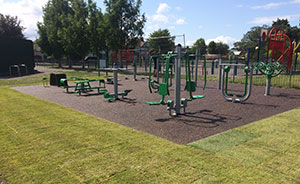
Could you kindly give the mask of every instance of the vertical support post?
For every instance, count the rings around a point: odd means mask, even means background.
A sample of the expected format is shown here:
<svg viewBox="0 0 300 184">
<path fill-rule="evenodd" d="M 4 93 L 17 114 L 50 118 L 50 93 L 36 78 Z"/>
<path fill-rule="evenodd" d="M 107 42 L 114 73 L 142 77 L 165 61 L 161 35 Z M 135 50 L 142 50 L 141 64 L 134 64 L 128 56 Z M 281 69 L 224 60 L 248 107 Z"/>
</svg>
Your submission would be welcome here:
<svg viewBox="0 0 300 184">
<path fill-rule="evenodd" d="M 100 77 L 100 58 L 98 58 L 98 63 L 97 61 L 98 66 L 97 64 L 98 77 Z"/>
<path fill-rule="evenodd" d="M 213 59 L 212 64 L 211 72 L 212 76 L 214 73 L 214 69 L 215 63 Z"/>
<path fill-rule="evenodd" d="M 200 55 L 200 51 L 198 47 L 196 50 L 196 63 L 195 67 L 196 65 L 195 72 L 195 85 L 197 88 L 198 74 L 198 70 L 199 60 L 199 56 L 197 55 Z"/>
<path fill-rule="evenodd" d="M 266 96 L 270 95 L 271 79 L 271 77 L 267 76 L 266 84 L 265 93 L 264 95 Z"/>
<path fill-rule="evenodd" d="M 160 64 L 159 59 L 158 57 L 156 60 L 156 65 L 157 69 L 156 67 L 157 77 L 156 75 L 157 79 L 157 83 L 159 83 L 159 75 L 160 69 L 159 62 Z"/>
<path fill-rule="evenodd" d="M 181 56 L 182 58 L 181 49 L 181 45 L 179 45 L 176 47 L 176 51 L 178 55 L 176 59 L 175 60 L 175 100 L 174 98 L 175 104 L 175 115 L 176 115 L 180 114 L 181 104 L 180 89 L 181 91 Z"/>
<path fill-rule="evenodd" d="M 192 65 L 191 71 L 192 75 L 190 76 L 192 76 L 192 80 L 194 80 L 194 61 L 193 59 L 191 63 Z"/>
<path fill-rule="evenodd" d="M 134 60 L 134 64 L 132 65 L 134 65 L 133 76 L 133 80 L 136 81 L 137 79 L 136 80 L 137 67 L 136 60 Z"/>
<path fill-rule="evenodd" d="M 250 56 L 250 48 L 248 48 L 247 57 L 246 65 L 249 66 Z"/>
<path fill-rule="evenodd" d="M 259 36 L 259 40 L 258 49 L 257 59 L 257 63 L 258 63 L 260 59 L 260 55 L 261 41 L 261 36 Z M 258 74 L 258 70 L 256 70 L 256 74 Z M 268 61 L 265 62 L 268 63 Z M 272 53 L 273 55 L 273 52 Z M 268 57 L 267 56 L 267 58 L 268 58 Z M 273 58 L 273 57 L 272 56 L 272 58 Z"/>
<path fill-rule="evenodd" d="M 296 71 L 297 62 L 298 58 L 298 53 L 296 51 L 295 55 L 296 53 L 295 60 L 294 71 Z"/>
<path fill-rule="evenodd" d="M 238 60 L 236 54 L 235 56 L 235 60 L 236 66 L 234 66 L 234 73 L 235 77 L 237 75 L 237 71 L 238 67 L 237 69 Z"/>
<path fill-rule="evenodd" d="M 292 77 L 293 73 L 293 66 L 292 68 L 293 65 L 290 66 L 289 80 L 289 88 L 291 88 Z"/>
<path fill-rule="evenodd" d="M 257 57 L 257 61 L 258 63 L 260 59 L 260 55 L 261 43 L 261 36 L 259 36 L 258 50 Z"/>
<path fill-rule="evenodd" d="M 114 85 L 114 93 L 115 99 L 118 99 L 118 69 L 116 65 L 116 64 L 115 62 L 114 67 L 112 70 L 113 70 L 113 75 L 114 75 L 113 79 Z"/>
<path fill-rule="evenodd" d="M 219 85 L 218 89 L 221 90 L 221 86 L 222 74 L 222 66 L 223 68 L 222 64 L 222 60 L 220 58 L 219 61 Z"/>
</svg>

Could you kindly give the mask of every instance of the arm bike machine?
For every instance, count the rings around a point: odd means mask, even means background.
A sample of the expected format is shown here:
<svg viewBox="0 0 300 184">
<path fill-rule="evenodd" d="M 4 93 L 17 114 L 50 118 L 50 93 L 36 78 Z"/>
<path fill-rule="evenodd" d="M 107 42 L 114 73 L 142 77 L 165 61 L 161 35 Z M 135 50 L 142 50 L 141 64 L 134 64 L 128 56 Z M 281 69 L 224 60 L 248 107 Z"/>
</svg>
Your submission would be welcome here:
<svg viewBox="0 0 300 184">
<path fill-rule="evenodd" d="M 169 110 L 169 116 L 176 116 L 180 114 L 181 108 L 186 113 L 187 102 L 195 99 L 199 99 L 205 97 L 202 95 L 193 95 L 192 93 L 196 91 L 196 82 L 191 80 L 190 65 L 190 57 L 199 55 L 190 55 L 186 53 L 182 54 L 180 44 L 176 48 L 176 52 L 173 54 L 159 55 L 155 55 L 150 57 L 149 68 L 149 78 L 148 85 L 150 93 L 152 93 L 152 89 L 155 82 L 155 85 L 158 90 L 158 94 L 161 95 L 161 100 L 158 102 L 146 102 L 147 104 L 152 105 L 167 105 L 167 109 Z M 164 61 L 165 67 L 163 74 L 162 82 L 155 81 L 151 79 L 152 74 L 151 71 L 151 64 L 154 58 L 164 58 L 165 62 Z M 171 94 L 169 89 L 170 85 L 169 79 L 170 81 L 170 73 L 172 76 L 172 67 L 170 67 L 172 58 L 175 58 L 175 91 L 174 100 L 169 100 L 165 101 L 165 96 Z M 189 98 L 181 98 L 180 94 L 181 90 L 181 70 L 182 58 L 186 59 L 185 60 L 186 76 L 186 84 L 185 88 L 189 93 Z M 206 71 L 205 74 L 205 81 L 204 90 L 206 83 Z M 205 64 L 205 58 L 204 60 L 204 66 Z"/>
</svg>

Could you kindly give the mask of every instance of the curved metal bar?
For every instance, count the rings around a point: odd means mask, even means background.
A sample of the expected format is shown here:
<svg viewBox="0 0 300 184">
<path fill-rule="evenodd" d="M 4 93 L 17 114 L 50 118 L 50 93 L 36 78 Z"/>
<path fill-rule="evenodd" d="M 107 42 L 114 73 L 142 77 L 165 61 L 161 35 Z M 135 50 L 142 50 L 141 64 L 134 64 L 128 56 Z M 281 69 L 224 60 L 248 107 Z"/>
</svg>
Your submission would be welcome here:
<svg viewBox="0 0 300 184">
<path fill-rule="evenodd" d="M 230 71 L 225 72 L 224 70 L 223 72 L 222 79 L 222 83 L 221 88 L 222 96 L 223 96 L 225 100 L 233 102 L 244 102 L 248 100 L 251 95 L 252 88 L 253 72 L 253 67 L 250 67 L 250 71 L 248 71 L 247 67 L 245 70 L 246 74 L 245 85 L 244 94 L 242 95 L 235 95 L 236 97 L 237 98 L 231 97 L 228 96 L 235 96 L 232 94 L 227 93 L 228 73 Z M 248 76 L 250 72 L 249 82 L 248 84 Z M 225 74 L 226 72 L 226 76 L 225 78 Z M 241 97 L 243 98 L 238 98 Z"/>
<path fill-rule="evenodd" d="M 244 98 L 238 99 L 234 99 L 238 102 L 244 102 L 248 100 L 251 95 L 252 87 L 253 72 L 253 67 L 251 67 L 250 70 L 250 75 L 249 79 L 250 77 L 249 81 L 248 88 L 246 95 L 245 94 Z"/>
</svg>

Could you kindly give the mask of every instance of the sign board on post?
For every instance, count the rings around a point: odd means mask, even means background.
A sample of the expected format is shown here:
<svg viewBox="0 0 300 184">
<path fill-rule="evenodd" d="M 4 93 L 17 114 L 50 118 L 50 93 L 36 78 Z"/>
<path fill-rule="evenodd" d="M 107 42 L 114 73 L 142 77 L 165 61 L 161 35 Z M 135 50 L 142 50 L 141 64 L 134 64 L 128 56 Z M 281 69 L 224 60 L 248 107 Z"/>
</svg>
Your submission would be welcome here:
<svg viewBox="0 0 300 184">
<path fill-rule="evenodd" d="M 106 68 L 106 60 L 104 59 L 100 59 L 100 68 Z"/>
<path fill-rule="evenodd" d="M 267 29 L 261 29 L 261 37 L 263 41 L 265 41 L 267 37 L 268 31 Z"/>
</svg>

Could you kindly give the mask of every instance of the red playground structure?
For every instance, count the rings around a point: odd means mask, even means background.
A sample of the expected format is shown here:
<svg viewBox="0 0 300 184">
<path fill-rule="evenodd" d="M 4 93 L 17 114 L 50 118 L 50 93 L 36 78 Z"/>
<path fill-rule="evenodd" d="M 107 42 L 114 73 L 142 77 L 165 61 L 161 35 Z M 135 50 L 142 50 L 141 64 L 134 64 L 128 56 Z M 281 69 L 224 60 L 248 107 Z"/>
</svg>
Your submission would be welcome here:
<svg viewBox="0 0 300 184">
<path fill-rule="evenodd" d="M 292 59 L 293 51 L 291 41 L 290 39 L 285 33 L 282 29 L 278 28 L 272 28 L 268 35 L 268 42 L 267 61 L 266 60 L 267 64 L 269 61 L 281 63 L 279 64 L 286 66 L 289 72 L 292 64 Z M 263 37 L 266 37 L 266 35 L 263 35 Z"/>
</svg>

